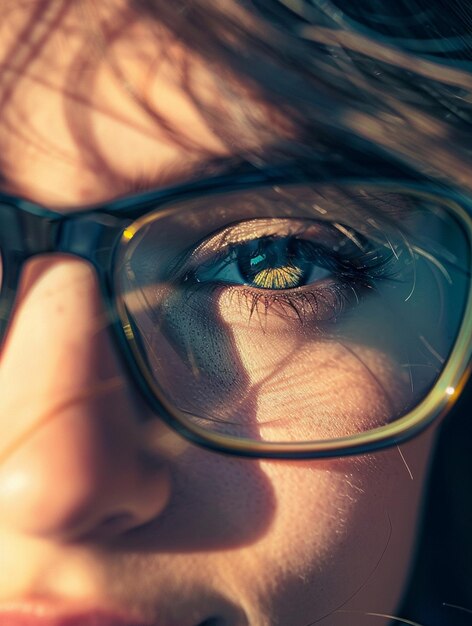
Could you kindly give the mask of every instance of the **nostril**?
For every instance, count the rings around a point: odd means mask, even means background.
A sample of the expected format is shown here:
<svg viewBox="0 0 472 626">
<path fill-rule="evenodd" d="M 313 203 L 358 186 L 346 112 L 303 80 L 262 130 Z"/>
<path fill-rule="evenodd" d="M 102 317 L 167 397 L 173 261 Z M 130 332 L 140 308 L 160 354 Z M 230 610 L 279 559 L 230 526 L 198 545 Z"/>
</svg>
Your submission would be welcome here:
<svg viewBox="0 0 472 626">
<path fill-rule="evenodd" d="M 197 625 L 199 626 L 226 626 L 226 621 L 218 617 L 213 617 L 208 619 L 207 619 L 203 622 Z"/>
<path fill-rule="evenodd" d="M 106 517 L 106 518 L 99 522 L 92 532 L 93 535 L 99 534 L 100 535 L 104 534 L 109 535 L 114 535 L 124 533 L 132 527 L 134 523 L 134 517 L 130 514 L 125 512 Z"/>
</svg>

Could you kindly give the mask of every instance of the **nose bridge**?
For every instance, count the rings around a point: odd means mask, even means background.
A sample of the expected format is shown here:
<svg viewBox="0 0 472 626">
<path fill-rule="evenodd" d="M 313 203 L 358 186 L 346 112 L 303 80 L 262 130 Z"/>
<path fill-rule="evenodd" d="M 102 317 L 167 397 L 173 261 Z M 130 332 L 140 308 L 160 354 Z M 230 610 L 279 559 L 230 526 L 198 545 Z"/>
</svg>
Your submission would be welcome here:
<svg viewBox="0 0 472 626">
<path fill-rule="evenodd" d="M 57 213 L 24 200 L 4 198 L 0 194 L 0 242 L 7 256 L 12 255 L 17 258 L 24 259 L 40 254 L 60 252 L 84 258 L 98 268 L 105 266 L 109 260 L 110 252 L 117 240 L 119 233 L 129 224 L 131 220 L 96 211 L 75 212 L 71 214 Z M 3 259 L 4 263 L 9 259 Z"/>
<path fill-rule="evenodd" d="M 85 264 L 79 259 L 61 255 L 40 255 L 27 259 L 23 267 L 14 312 L 2 350 L 1 359 L 2 375 L 0 381 L 4 382 L 5 372 L 12 372 L 11 386 L 4 390 L 9 396 L 15 391 L 15 387 L 21 390 L 22 386 L 18 377 L 19 366 L 31 369 L 30 388 L 38 385 L 53 384 L 56 389 L 67 379 L 75 386 L 88 380 L 103 370 L 101 363 L 108 362 L 105 356 L 111 344 L 108 329 L 109 320 L 106 309 L 102 303 L 97 279 L 90 264 Z M 51 399 L 57 397 L 57 393 L 51 393 Z M 73 352 L 75 359 L 67 358 Z M 77 376 L 80 367 L 81 377 Z"/>
<path fill-rule="evenodd" d="M 24 200 L 0 194 L 0 345 L 3 344 L 18 292 L 19 283 L 25 262 L 35 256 L 57 252 L 82 258 L 93 265 L 98 275 L 100 285 L 110 289 L 109 277 L 114 248 L 120 233 L 130 220 L 94 211 L 86 211 L 82 213 L 64 214 L 54 212 Z"/>
</svg>

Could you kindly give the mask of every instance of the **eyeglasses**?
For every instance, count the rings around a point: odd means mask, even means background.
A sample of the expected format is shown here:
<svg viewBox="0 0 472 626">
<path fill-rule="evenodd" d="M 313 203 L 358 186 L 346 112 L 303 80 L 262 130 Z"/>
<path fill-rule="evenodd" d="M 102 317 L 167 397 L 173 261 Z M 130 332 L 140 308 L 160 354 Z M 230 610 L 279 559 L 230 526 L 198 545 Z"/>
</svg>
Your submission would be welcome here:
<svg viewBox="0 0 472 626">
<path fill-rule="evenodd" d="M 0 334 L 5 335 L 23 263 L 32 256 L 55 251 L 73 254 L 88 260 L 96 268 L 114 335 L 132 376 L 155 413 L 187 439 L 207 448 L 244 456 L 293 459 L 339 456 L 362 453 L 397 444 L 411 437 L 449 409 L 465 381 L 472 350 L 472 298 L 471 291 L 472 203 L 460 194 L 410 181 L 314 177 L 273 170 L 217 178 L 126 198 L 108 204 L 63 215 L 9 195 L 0 195 Z"/>
</svg>

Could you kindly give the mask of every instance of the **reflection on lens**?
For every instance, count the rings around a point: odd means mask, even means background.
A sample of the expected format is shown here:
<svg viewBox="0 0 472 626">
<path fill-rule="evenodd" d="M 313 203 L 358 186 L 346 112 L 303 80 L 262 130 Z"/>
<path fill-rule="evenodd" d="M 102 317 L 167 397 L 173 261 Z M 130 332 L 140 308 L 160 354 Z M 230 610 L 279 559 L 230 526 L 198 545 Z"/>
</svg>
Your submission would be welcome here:
<svg viewBox="0 0 472 626">
<path fill-rule="evenodd" d="M 158 392 L 187 416 L 188 421 L 212 432 L 270 442 L 301 442 L 331 439 L 360 433 L 397 420 L 422 401 L 435 384 L 452 351 L 463 316 L 470 281 L 470 245 L 459 221 L 443 203 L 410 192 L 396 193 L 377 188 L 315 189 L 308 186 L 288 186 L 230 193 L 193 200 L 143 218 L 133 226 L 134 236 L 119 250 L 117 288 L 138 336 L 140 349 Z"/>
</svg>

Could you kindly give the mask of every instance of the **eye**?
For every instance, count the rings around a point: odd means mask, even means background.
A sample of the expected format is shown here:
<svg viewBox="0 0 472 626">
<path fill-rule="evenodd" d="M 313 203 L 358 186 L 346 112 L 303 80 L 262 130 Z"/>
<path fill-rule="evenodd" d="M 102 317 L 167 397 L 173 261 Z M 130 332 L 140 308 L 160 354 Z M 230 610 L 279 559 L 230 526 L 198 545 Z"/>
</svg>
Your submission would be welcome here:
<svg viewBox="0 0 472 626">
<path fill-rule="evenodd" d="M 271 290 L 284 290 L 295 289 L 321 280 L 328 277 L 332 274 L 334 261 L 330 252 L 308 241 L 293 237 L 264 237 L 233 246 L 222 256 L 196 270 L 193 277 L 199 283 L 214 282 L 244 285 L 260 289 Z"/>
<path fill-rule="evenodd" d="M 373 295 L 381 281 L 391 277 L 391 251 L 382 245 L 374 244 L 352 229 L 333 222 L 299 219 L 258 219 L 238 222 L 212 234 L 191 250 L 183 264 L 184 270 L 179 281 L 182 288 L 188 288 L 189 297 L 193 298 L 198 293 L 207 292 L 208 306 L 212 307 L 210 292 L 217 291 L 233 300 L 232 306 L 242 313 L 246 309 L 248 320 L 256 310 L 258 319 L 272 317 L 315 324 L 334 323 L 369 295 Z"/>
</svg>

